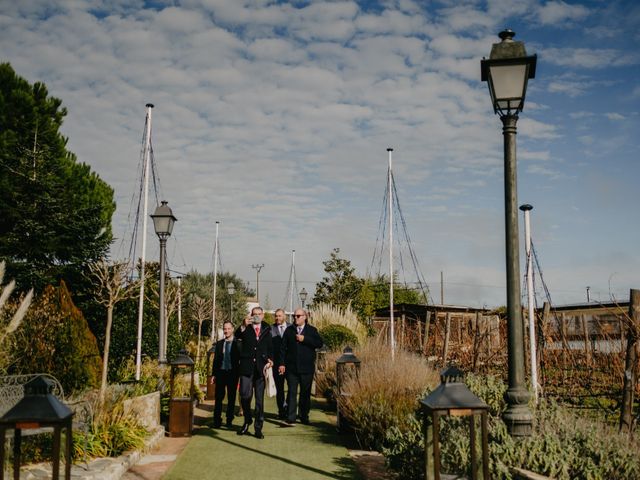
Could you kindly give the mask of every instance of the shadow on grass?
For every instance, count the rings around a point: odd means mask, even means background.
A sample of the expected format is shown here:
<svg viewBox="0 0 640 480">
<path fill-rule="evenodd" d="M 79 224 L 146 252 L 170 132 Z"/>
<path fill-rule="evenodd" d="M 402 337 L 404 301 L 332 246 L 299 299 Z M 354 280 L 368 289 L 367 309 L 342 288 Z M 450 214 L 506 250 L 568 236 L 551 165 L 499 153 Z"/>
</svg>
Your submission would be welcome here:
<svg viewBox="0 0 640 480">
<path fill-rule="evenodd" d="M 336 472 L 327 472 L 309 465 L 303 464 L 287 458 L 259 450 L 231 440 L 223 438 L 215 431 L 206 429 L 201 429 L 197 434 L 201 436 L 208 436 L 215 440 L 253 453 L 260 456 L 270 458 L 325 477 L 338 480 L 360 480 L 361 477 L 354 463 L 347 457 L 334 457 L 333 463 L 338 466 L 340 470 Z"/>
</svg>

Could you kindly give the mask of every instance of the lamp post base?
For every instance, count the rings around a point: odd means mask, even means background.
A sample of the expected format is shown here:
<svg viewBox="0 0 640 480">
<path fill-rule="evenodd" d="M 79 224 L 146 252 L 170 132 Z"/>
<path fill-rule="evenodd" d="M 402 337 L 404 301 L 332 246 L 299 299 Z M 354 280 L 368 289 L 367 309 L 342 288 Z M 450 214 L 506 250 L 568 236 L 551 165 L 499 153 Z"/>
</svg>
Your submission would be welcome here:
<svg viewBox="0 0 640 480">
<path fill-rule="evenodd" d="M 505 394 L 505 399 L 507 403 L 507 408 L 503 414 L 502 418 L 506 425 L 509 433 L 513 437 L 526 437 L 532 435 L 533 416 L 529 408 L 528 403 L 530 395 L 528 391 L 521 387 L 509 388 Z"/>
</svg>

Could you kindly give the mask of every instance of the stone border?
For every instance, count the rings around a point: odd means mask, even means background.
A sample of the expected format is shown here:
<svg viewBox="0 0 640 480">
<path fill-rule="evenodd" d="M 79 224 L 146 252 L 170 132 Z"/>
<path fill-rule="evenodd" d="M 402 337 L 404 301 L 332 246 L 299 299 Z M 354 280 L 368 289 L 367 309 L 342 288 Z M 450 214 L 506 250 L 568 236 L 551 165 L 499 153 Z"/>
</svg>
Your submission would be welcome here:
<svg viewBox="0 0 640 480">
<path fill-rule="evenodd" d="M 143 449 L 139 451 L 128 452 L 116 458 L 98 458 L 89 462 L 88 466 L 82 463 L 72 465 L 71 472 L 71 478 L 74 480 L 119 480 L 127 471 L 130 468 L 140 461 L 144 454 L 154 448 L 164 436 L 165 430 L 163 426 L 159 426 L 152 431 L 145 441 L 145 445 Z M 52 477 L 51 468 L 51 463 L 27 466 L 22 468 L 20 476 L 21 480 L 34 480 L 49 479 Z M 63 467 L 61 464 L 61 472 Z"/>
</svg>

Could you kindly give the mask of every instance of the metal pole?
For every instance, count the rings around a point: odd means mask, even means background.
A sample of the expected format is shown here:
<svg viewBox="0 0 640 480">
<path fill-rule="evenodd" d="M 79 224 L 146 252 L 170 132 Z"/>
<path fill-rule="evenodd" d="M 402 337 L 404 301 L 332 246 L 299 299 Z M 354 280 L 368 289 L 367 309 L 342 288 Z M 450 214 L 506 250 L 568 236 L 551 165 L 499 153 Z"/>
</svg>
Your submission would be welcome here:
<svg viewBox="0 0 640 480">
<path fill-rule="evenodd" d="M 388 186 L 389 236 L 389 264 L 390 286 L 389 294 L 390 304 L 390 331 L 391 357 L 393 361 L 395 357 L 395 337 L 394 314 L 394 289 L 393 252 L 393 202 L 392 198 L 393 194 L 392 185 L 392 156 L 393 148 L 388 148 Z"/>
<path fill-rule="evenodd" d="M 537 358 L 536 337 L 533 282 L 533 259 L 531 246 L 530 223 L 530 211 L 534 208 L 530 205 L 526 204 L 519 207 L 524 213 L 525 237 L 525 248 L 527 267 L 526 266 L 527 288 L 528 299 L 529 335 L 530 359 L 531 383 L 536 404 L 537 404 L 539 395 L 539 389 L 537 367 Z"/>
<path fill-rule="evenodd" d="M 159 294 L 159 354 L 158 359 L 159 363 L 164 364 L 167 362 L 166 355 L 166 333 L 165 324 L 166 320 L 165 311 L 165 300 L 164 296 L 165 284 L 165 255 L 167 238 L 160 237 L 160 271 Z"/>
<path fill-rule="evenodd" d="M 444 305 L 444 286 L 443 275 L 443 271 L 441 271 L 440 274 L 440 280 L 441 286 L 440 293 L 441 305 Z"/>
<path fill-rule="evenodd" d="M 591 302 L 590 301 L 590 286 L 587 286 L 586 289 L 587 303 Z"/>
<path fill-rule="evenodd" d="M 259 275 L 261 270 L 264 266 L 264 264 L 255 264 L 251 266 L 253 267 L 251 268 L 256 269 L 256 300 L 258 304 L 260 304 L 259 295 Z"/>
<path fill-rule="evenodd" d="M 181 312 L 182 306 L 181 285 L 182 276 L 178 276 L 177 278 L 178 288 L 178 320 L 178 331 L 181 332 L 182 323 Z"/>
<path fill-rule="evenodd" d="M 525 387 L 524 368 L 523 333 L 521 306 L 519 251 L 519 236 L 518 232 L 517 203 L 516 130 L 518 115 L 508 114 L 501 117 L 503 124 L 504 148 L 505 215 L 506 254 L 508 353 L 508 389 L 505 395 L 507 406 L 503 416 L 509 432 L 513 436 L 531 436 L 533 418 L 527 404 L 530 395 Z"/>
<path fill-rule="evenodd" d="M 147 112 L 145 144 L 143 156 L 144 184 L 143 221 L 142 236 L 142 247 L 140 260 L 141 264 L 140 271 L 140 284 L 138 314 L 137 335 L 136 350 L 136 366 L 135 379 L 139 382 L 141 373 L 141 357 L 144 301 L 145 275 L 146 249 L 146 244 L 148 213 L 148 195 L 149 173 L 151 134 L 151 125 L 153 104 L 149 103 L 146 106 Z"/>
<path fill-rule="evenodd" d="M 217 338 L 216 323 L 216 305 L 217 283 L 218 252 L 218 244 L 219 226 L 219 222 L 217 221 L 215 222 L 216 228 L 216 232 L 214 248 L 214 260 L 213 283 L 212 308 L 212 323 L 210 340 L 212 344 Z"/>
</svg>

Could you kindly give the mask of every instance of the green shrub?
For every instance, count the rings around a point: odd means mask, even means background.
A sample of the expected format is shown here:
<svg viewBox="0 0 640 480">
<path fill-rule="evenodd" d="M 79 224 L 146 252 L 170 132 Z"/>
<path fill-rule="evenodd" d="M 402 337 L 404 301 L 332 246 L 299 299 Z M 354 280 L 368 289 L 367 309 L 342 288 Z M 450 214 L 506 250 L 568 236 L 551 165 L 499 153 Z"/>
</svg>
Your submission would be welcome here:
<svg viewBox="0 0 640 480">
<path fill-rule="evenodd" d="M 490 406 L 489 425 L 489 459 L 491 479 L 511 479 L 509 467 L 518 467 L 561 480 L 580 479 L 640 479 L 640 443 L 635 436 L 630 442 L 628 436 L 618 434 L 616 430 L 604 424 L 578 417 L 573 411 L 550 402 L 543 402 L 534 412 L 535 422 L 533 436 L 516 441 L 508 433 L 505 425 L 500 418 L 505 406 L 502 396 L 507 386 L 497 378 L 469 375 L 466 381 L 470 389 Z M 422 479 L 424 474 L 424 440 L 422 428 L 422 412 L 416 409 L 411 420 L 402 427 L 396 426 L 389 429 L 385 438 L 384 453 L 391 468 L 399 472 L 403 479 Z M 442 471 L 461 474 L 470 474 L 470 453 L 468 424 L 460 418 L 443 418 L 440 435 Z"/>
<path fill-rule="evenodd" d="M 358 345 L 358 340 L 355 334 L 345 326 L 333 324 L 335 325 L 328 325 L 320 329 L 319 332 L 326 346 L 331 350 L 336 350 L 348 345 L 353 347 Z"/>
</svg>

